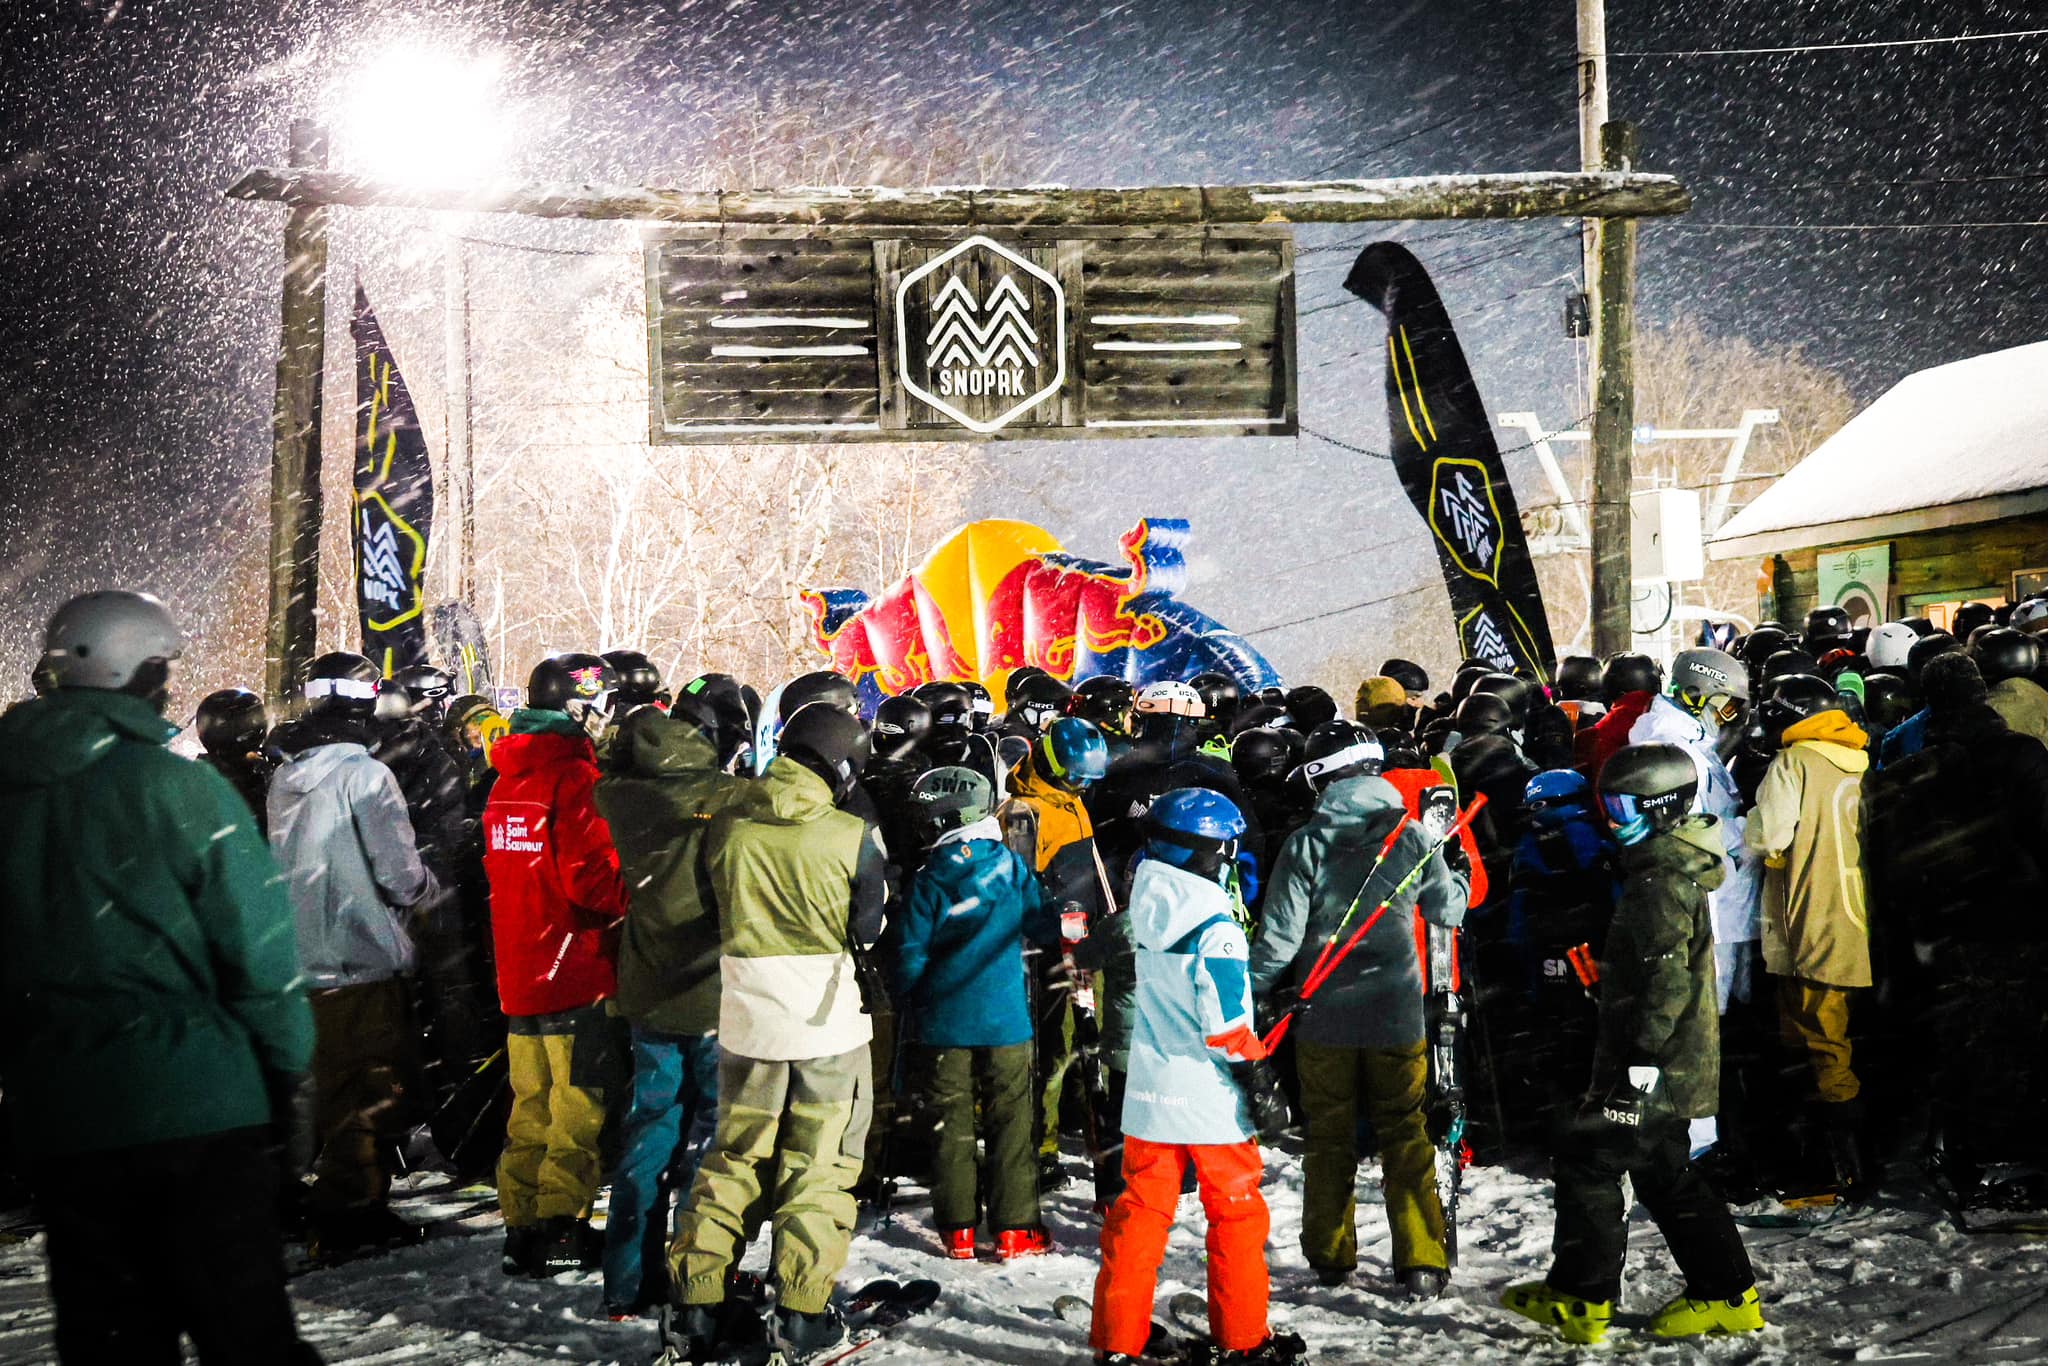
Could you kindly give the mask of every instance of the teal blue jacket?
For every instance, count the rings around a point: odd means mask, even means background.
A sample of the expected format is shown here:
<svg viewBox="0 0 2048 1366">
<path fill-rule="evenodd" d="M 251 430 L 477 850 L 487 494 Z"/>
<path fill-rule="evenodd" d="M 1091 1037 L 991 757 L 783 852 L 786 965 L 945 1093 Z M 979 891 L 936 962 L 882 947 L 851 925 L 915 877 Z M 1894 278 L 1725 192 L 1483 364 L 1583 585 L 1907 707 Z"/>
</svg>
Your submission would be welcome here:
<svg viewBox="0 0 2048 1366">
<path fill-rule="evenodd" d="M 313 1047 L 312 1019 L 300 980 L 293 914 L 282 878 L 247 806 L 220 774 L 164 748 L 175 731 L 146 702 L 120 693 L 64 689 L 0 715 L 0 866 L 0 1078 L 18 1143 L 28 1153 L 96 1151 L 261 1125 L 270 1118 L 266 1078 L 306 1071 Z"/>
</svg>

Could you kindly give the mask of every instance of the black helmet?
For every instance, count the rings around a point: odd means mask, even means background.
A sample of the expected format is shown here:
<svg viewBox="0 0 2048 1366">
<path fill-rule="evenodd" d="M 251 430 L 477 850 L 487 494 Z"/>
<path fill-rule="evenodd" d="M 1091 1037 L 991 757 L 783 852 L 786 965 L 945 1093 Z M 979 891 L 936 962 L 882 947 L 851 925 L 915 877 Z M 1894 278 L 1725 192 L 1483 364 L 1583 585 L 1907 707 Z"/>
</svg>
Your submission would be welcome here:
<svg viewBox="0 0 2048 1366">
<path fill-rule="evenodd" d="M 813 702 L 823 701 L 851 715 L 858 715 L 858 692 L 854 683 L 836 671 L 822 670 L 808 673 L 788 682 L 782 690 L 778 705 L 778 719 L 786 724 L 799 710 Z"/>
<path fill-rule="evenodd" d="M 617 678 L 608 662 L 595 654 L 573 652 L 545 658 L 532 670 L 528 684 L 528 708 L 566 713 L 594 737 L 602 731 L 612 709 Z"/>
<path fill-rule="evenodd" d="M 1466 661 L 1460 665 L 1453 679 L 1449 694 L 1453 707 L 1467 697 L 1478 681 L 1499 671 L 1492 665 L 1481 661 Z"/>
<path fill-rule="evenodd" d="M 615 650 L 603 653 L 602 659 L 612 667 L 616 676 L 617 706 L 621 713 L 660 700 L 661 680 L 658 669 L 644 653 L 636 650 Z"/>
<path fill-rule="evenodd" d="M 1824 643 L 1837 641 L 1850 636 L 1852 623 L 1847 610 L 1838 606 L 1823 606 L 1811 610 L 1805 618 L 1804 635 L 1809 648 L 1819 651 Z"/>
<path fill-rule="evenodd" d="M 1602 698 L 1603 669 L 1598 660 L 1589 656 L 1569 656 L 1560 661 L 1556 677 L 1556 692 L 1561 700 L 1599 702 Z"/>
<path fill-rule="evenodd" d="M 1054 721 L 1066 715 L 1074 694 L 1066 684 L 1042 671 L 1005 690 L 1009 699 L 1009 717 L 1026 725 L 1035 733 L 1043 734 Z"/>
<path fill-rule="evenodd" d="M 1649 656 L 1638 653 L 1623 653 L 1612 656 L 1606 663 L 1602 672 L 1601 699 L 1611 707 L 1629 694 L 1640 692 L 1661 693 L 1663 684 L 1663 671 Z"/>
<path fill-rule="evenodd" d="M 1912 715 L 1918 707 L 1904 680 L 1893 674 L 1875 673 L 1864 679 L 1864 708 L 1872 733 L 1879 734 L 1889 731 Z"/>
<path fill-rule="evenodd" d="M 1256 700 L 1263 704 L 1281 707 L 1285 707 L 1286 690 L 1277 684 L 1264 686 L 1256 693 Z"/>
<path fill-rule="evenodd" d="M 218 758 L 240 758 L 260 749 L 269 727 L 263 700 L 255 692 L 242 688 L 230 688 L 211 693 L 200 702 L 195 717 L 196 736 L 206 753 Z"/>
<path fill-rule="evenodd" d="M 949 681 L 937 681 L 918 686 L 911 695 L 926 704 L 930 712 L 931 724 L 934 731 L 955 730 L 965 732 L 973 729 L 971 695 L 961 684 Z"/>
<path fill-rule="evenodd" d="M 454 696 L 455 679 L 449 671 L 432 664 L 417 664 L 398 670 L 391 678 L 392 690 L 402 693 L 413 713 L 437 718 L 444 712 L 447 702 Z"/>
<path fill-rule="evenodd" d="M 1384 769 L 1385 751 L 1374 731 L 1346 720 L 1332 720 L 1317 727 L 1308 735 L 1299 772 L 1310 790 L 1319 794 L 1333 783 L 1350 778 L 1379 775 Z"/>
<path fill-rule="evenodd" d="M 720 753 L 721 767 L 725 759 L 724 747 L 725 733 L 723 720 L 717 707 L 705 696 L 685 692 L 674 697 L 668 705 L 666 713 L 671 720 L 694 728 Z"/>
<path fill-rule="evenodd" d="M 1452 716 L 1452 727 L 1466 740 L 1482 736 L 1504 736 L 1513 726 L 1513 714 L 1507 700 L 1495 694 L 1475 691 L 1458 705 Z"/>
<path fill-rule="evenodd" d="M 1238 683 L 1228 675 L 1218 671 L 1204 671 L 1187 680 L 1202 697 L 1205 709 L 1206 729 L 1213 734 L 1227 733 L 1241 705 L 1241 693 Z"/>
<path fill-rule="evenodd" d="M 1304 738 L 1292 731 L 1266 727 L 1239 730 L 1232 744 L 1231 755 L 1232 766 L 1240 781 L 1248 787 L 1272 786 L 1280 783 L 1299 766 L 1304 752 Z"/>
<path fill-rule="evenodd" d="M 1732 653 L 1753 670 L 1759 669 L 1769 657 L 1793 643 L 1793 635 L 1782 627 L 1765 622 L 1736 643 Z"/>
<path fill-rule="evenodd" d="M 1090 721 L 1107 734 L 1121 737 L 1128 735 L 1135 695 L 1132 686 L 1124 679 L 1108 675 L 1099 675 L 1085 679 L 1075 686 L 1068 707 L 1069 714 Z"/>
<path fill-rule="evenodd" d="M 1952 615 L 1950 633 L 1958 639 L 1968 640 L 1972 632 L 1980 626 L 1996 623 L 1996 609 L 1988 603 L 1972 601 L 1960 605 Z"/>
<path fill-rule="evenodd" d="M 986 686 L 979 681 L 970 679 L 961 683 L 968 696 L 971 728 L 978 733 L 991 728 L 995 711 L 993 698 Z"/>
<path fill-rule="evenodd" d="M 382 671 L 365 655 L 337 650 L 319 656 L 311 664 L 304 690 L 310 713 L 366 720 L 374 714 L 377 696 L 383 685 Z"/>
<path fill-rule="evenodd" d="M 1259 702 L 1243 708 L 1234 720 L 1231 731 L 1234 736 L 1255 729 L 1279 729 L 1286 730 L 1297 738 L 1301 738 L 1301 733 L 1295 729 L 1291 716 L 1282 707 Z"/>
<path fill-rule="evenodd" d="M 1764 740 L 1773 747 L 1781 747 L 1785 730 L 1801 721 L 1832 709 L 1842 709 L 1843 702 L 1833 685 L 1823 678 L 1809 674 L 1794 674 L 1775 679 L 1769 685 L 1758 714 L 1759 724 Z"/>
<path fill-rule="evenodd" d="M 1309 733 L 1340 716 L 1340 709 L 1328 692 L 1314 685 L 1303 685 L 1289 690 L 1285 696 L 1286 709 L 1303 732 Z"/>
<path fill-rule="evenodd" d="M 1637 844 L 1654 832 L 1671 829 L 1687 816 L 1698 788 L 1699 776 L 1692 756 L 1682 747 L 1667 743 L 1630 744 L 1617 751 L 1602 768 L 1598 788 L 1601 806 L 1622 845 Z"/>
<path fill-rule="evenodd" d="M 845 800 L 873 752 L 869 732 L 856 716 L 829 702 L 814 702 L 793 713 L 785 724 L 778 741 L 778 752 L 814 772 L 832 788 L 835 801 Z"/>
<path fill-rule="evenodd" d="M 1762 663 L 1758 683 L 1765 683 L 1778 678 L 1799 674 L 1811 674 L 1819 667 L 1816 657 L 1808 651 L 1798 646 L 1791 646 L 1772 653 Z"/>
<path fill-rule="evenodd" d="M 1993 627 L 1980 635 L 1972 642 L 1971 651 L 1988 686 L 2008 679 L 2031 677 L 2040 667 L 2040 652 L 2037 638 L 2008 627 Z"/>
<path fill-rule="evenodd" d="M 714 720 L 715 730 L 713 741 L 719 752 L 720 767 L 727 767 L 750 745 L 754 726 L 754 714 L 747 701 L 747 692 L 731 674 L 707 673 L 684 685 L 675 698 L 678 705 L 686 697 L 708 709 Z"/>
<path fill-rule="evenodd" d="M 1383 663 L 1379 671 L 1379 675 L 1395 679 L 1410 696 L 1427 694 L 1430 684 L 1428 674 L 1421 666 L 1405 659 L 1391 658 Z"/>
<path fill-rule="evenodd" d="M 875 755 L 885 760 L 898 761 L 908 758 L 932 732 L 932 711 L 922 700 L 907 694 L 886 698 L 877 709 L 872 726 L 872 744 Z"/>
<path fill-rule="evenodd" d="M 1024 685 L 1034 679 L 1052 677 L 1042 667 L 1027 664 L 1014 669 L 1005 681 L 1004 708 L 1006 713 L 1015 709 Z"/>
<path fill-rule="evenodd" d="M 1487 695 L 1497 696 L 1507 704 L 1511 718 L 1510 729 L 1527 730 L 1535 703 L 1541 691 L 1539 685 L 1507 674 L 1493 674 L 1481 678 L 1475 682 L 1467 700 L 1474 696 Z"/>
<path fill-rule="evenodd" d="M 1917 689 L 1923 671 L 1928 663 L 1941 656 L 1965 651 L 1964 645 L 1952 635 L 1944 632 L 1936 631 L 1921 638 L 1909 651 L 1907 665 L 1907 675 L 1909 682 Z"/>
</svg>

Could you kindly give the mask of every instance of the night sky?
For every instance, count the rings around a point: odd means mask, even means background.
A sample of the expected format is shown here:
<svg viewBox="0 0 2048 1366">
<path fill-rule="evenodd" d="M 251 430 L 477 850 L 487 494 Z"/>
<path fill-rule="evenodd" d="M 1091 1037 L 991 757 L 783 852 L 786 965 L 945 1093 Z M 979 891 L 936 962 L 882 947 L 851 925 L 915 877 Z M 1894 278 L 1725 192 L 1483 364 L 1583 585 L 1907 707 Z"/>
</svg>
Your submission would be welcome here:
<svg viewBox="0 0 2048 1366">
<path fill-rule="evenodd" d="M 351 4 L 16 0 L 0 20 L 0 553 L 0 662 L 10 667 L 50 608 L 77 589 L 128 582 L 157 588 L 202 621 L 224 547 L 260 531 L 274 359 L 280 211 L 222 200 L 218 190 L 246 165 L 279 162 L 288 118 L 321 111 L 346 65 L 382 43 L 428 33 L 509 53 L 508 95 L 522 116 L 515 171 L 537 178 L 689 181 L 688 168 L 724 108 L 767 92 L 822 108 L 957 109 L 964 124 L 1016 142 L 1023 179 L 1088 184 L 1563 168 L 1575 163 L 1570 0 L 1273 0 L 1236 6 L 1151 0 L 1116 5 L 945 0 Z M 2047 229 L 1999 227 L 1820 231 L 1818 225 L 1989 224 L 2048 219 L 2048 166 L 2038 96 L 2048 69 L 2048 38 L 1769 56 L 1617 58 L 1612 109 L 1643 125 L 1646 168 L 1678 173 L 1697 193 L 1692 217 L 1643 230 L 1644 320 L 1692 314 L 1717 331 L 1806 347 L 1866 401 L 1911 369 L 2040 338 L 2048 287 Z M 1530 406 L 1565 421 L 1573 358 L 1556 318 L 1577 253 L 1570 223 L 1416 229 L 1444 291 L 1493 407 Z M 1756 0 L 1636 0 L 1610 6 L 1613 52 L 1772 47 L 2044 27 L 2039 0 L 1777 3 Z M 1198 469 L 1212 500 L 1265 492 L 1264 520 L 1216 526 L 1247 570 L 1300 556 L 1302 541 L 1362 535 L 1287 515 L 1319 482 L 1367 487 L 1343 515 L 1396 506 L 1391 478 L 1307 437 L 1299 443 L 1164 442 L 1067 452 L 1044 468 Z M 1338 289 L 1351 248 L 1382 234 L 1359 228 L 1305 230 L 1301 303 L 1304 422 L 1373 445 L 1383 437 L 1373 315 Z M 1373 588 L 1357 566 L 1285 588 L 1304 605 Z M 1110 499 L 1087 527 L 1086 551 L 1136 513 L 1181 511 Z"/>
</svg>

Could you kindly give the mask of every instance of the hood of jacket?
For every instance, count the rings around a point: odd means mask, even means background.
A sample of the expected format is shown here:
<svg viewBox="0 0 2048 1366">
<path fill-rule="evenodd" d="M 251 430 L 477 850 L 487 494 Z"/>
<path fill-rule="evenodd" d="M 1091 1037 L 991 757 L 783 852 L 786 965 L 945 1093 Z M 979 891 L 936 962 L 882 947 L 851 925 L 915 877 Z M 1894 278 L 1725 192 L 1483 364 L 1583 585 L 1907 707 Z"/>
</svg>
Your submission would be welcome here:
<svg viewBox="0 0 2048 1366">
<path fill-rule="evenodd" d="M 515 735 L 548 733 L 566 736 L 582 736 L 587 738 L 587 733 L 581 724 L 564 712 L 545 709 L 521 708 L 514 711 L 508 722 L 510 733 Z"/>
<path fill-rule="evenodd" d="M 532 731 L 504 736 L 491 750 L 491 766 L 504 776 L 518 776 L 566 762 L 578 760 L 595 763 L 595 749 L 579 727 L 573 735 L 549 731 Z"/>
<path fill-rule="evenodd" d="M 267 746 L 288 758 L 319 747 L 340 744 L 352 744 L 368 749 L 374 738 L 368 720 L 329 714 L 310 714 L 281 724 L 274 729 Z"/>
<path fill-rule="evenodd" d="M 1341 780 L 1330 785 L 1319 798 L 1315 815 L 1323 824 L 1334 827 L 1349 825 L 1377 825 L 1384 829 L 1390 815 L 1396 817 L 1406 809 L 1400 790 L 1381 776 L 1359 776 Z"/>
<path fill-rule="evenodd" d="M 1672 829 L 1621 850 L 1620 861 L 1627 873 L 1671 873 L 1684 876 L 1710 892 L 1720 887 L 1727 877 L 1723 839 L 1719 822 L 1712 816 L 1696 815 L 1687 818 Z"/>
<path fill-rule="evenodd" d="M 0 780 L 15 786 L 46 786 L 81 773 L 107 755 L 121 738 L 157 745 L 167 744 L 178 731 L 147 702 L 127 694 L 92 689 L 63 689 L 18 705 L 0 715 Z"/>
<path fill-rule="evenodd" d="M 1049 804 L 1071 808 L 1083 805 L 1083 799 L 1080 794 L 1058 784 L 1039 772 L 1038 752 L 1035 745 L 1032 752 L 1011 769 L 1008 786 L 1011 795 Z"/>
<path fill-rule="evenodd" d="M 1800 745 L 1819 754 L 1843 772 L 1853 774 L 1865 773 L 1870 767 L 1868 752 L 1869 736 L 1841 710 L 1829 709 L 1787 728 L 1782 738 L 1786 746 Z"/>
<path fill-rule="evenodd" d="M 800 763 L 785 757 L 776 757 L 763 775 L 753 785 L 745 813 L 748 819 L 769 823 L 808 824 L 837 809 L 831 789 L 822 778 Z"/>
<path fill-rule="evenodd" d="M 328 779 L 338 767 L 358 756 L 367 757 L 369 752 L 365 744 L 351 740 L 336 740 L 297 750 L 278 768 L 271 780 L 272 788 L 303 797 Z"/>
<path fill-rule="evenodd" d="M 648 779 L 680 778 L 718 770 L 718 751 L 696 726 L 674 719 L 656 707 L 642 707 L 633 712 L 619 728 L 610 748 L 610 770 L 621 777 Z"/>
<path fill-rule="evenodd" d="M 993 814 L 981 820 L 949 831 L 942 835 L 934 846 L 934 850 L 975 841 L 1002 842 L 1002 826 Z"/>
<path fill-rule="evenodd" d="M 1217 882 L 1156 859 L 1145 859 L 1133 880 L 1128 911 L 1133 938 L 1138 947 L 1164 952 L 1219 915 L 1230 916 L 1232 909 L 1230 898 Z"/>
</svg>

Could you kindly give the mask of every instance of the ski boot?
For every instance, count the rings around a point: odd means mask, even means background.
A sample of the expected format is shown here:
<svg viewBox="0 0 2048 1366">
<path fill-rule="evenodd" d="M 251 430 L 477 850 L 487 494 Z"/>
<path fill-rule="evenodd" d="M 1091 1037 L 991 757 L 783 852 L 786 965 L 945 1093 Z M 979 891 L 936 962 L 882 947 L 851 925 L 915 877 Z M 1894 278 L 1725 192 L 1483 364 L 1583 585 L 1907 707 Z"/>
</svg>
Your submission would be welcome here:
<svg viewBox="0 0 2048 1366">
<path fill-rule="evenodd" d="M 1299 1335 L 1291 1332 L 1271 1333 L 1257 1348 L 1226 1351 L 1213 1344 L 1206 1344 L 1189 1358 L 1190 1366 L 1287 1366 L 1306 1357 L 1306 1344 Z"/>
<path fill-rule="evenodd" d="M 1325 1288 L 1336 1288 L 1346 1284 L 1354 1273 L 1355 1267 L 1311 1263 L 1311 1268 L 1319 1285 Z"/>
<path fill-rule="evenodd" d="M 543 1221 L 539 1252 L 540 1275 L 544 1277 L 597 1268 L 602 1264 L 602 1239 L 598 1237 L 588 1221 L 565 1216 Z"/>
<path fill-rule="evenodd" d="M 773 1348 L 789 1366 L 796 1366 L 844 1343 L 850 1334 L 843 1314 L 836 1305 L 828 1304 L 821 1310 L 810 1314 L 777 1306 L 773 1314 L 769 1332 Z"/>
<path fill-rule="evenodd" d="M 511 1225 L 505 1226 L 505 1238 L 501 1269 L 504 1275 L 516 1277 L 532 1277 L 540 1274 L 540 1253 L 545 1231 L 541 1224 Z"/>
<path fill-rule="evenodd" d="M 1447 1269 L 1430 1267 L 1416 1267 L 1399 1273 L 1397 1278 L 1403 1293 L 1412 1303 L 1436 1300 L 1444 1295 L 1451 1276 Z"/>
<path fill-rule="evenodd" d="M 1613 1301 L 1593 1301 L 1563 1294 L 1542 1281 L 1515 1284 L 1502 1293 L 1501 1302 L 1505 1308 L 1535 1322 L 1556 1328 L 1565 1341 L 1579 1345 L 1591 1345 L 1603 1339 L 1612 1317 Z"/>
<path fill-rule="evenodd" d="M 1052 1250 L 1050 1234 L 1042 1227 L 1007 1229 L 997 1231 L 996 1254 L 999 1261 L 1006 1262 L 1023 1257 L 1044 1255 Z"/>
<path fill-rule="evenodd" d="M 942 1255 L 951 1260 L 973 1261 L 976 1257 L 976 1246 L 975 1231 L 972 1227 L 941 1230 Z"/>
<path fill-rule="evenodd" d="M 679 1306 L 669 1303 L 662 1307 L 660 1318 L 660 1338 L 663 1349 L 654 1366 L 688 1366 L 715 1361 L 722 1355 L 730 1355 L 719 1342 L 723 1305 L 701 1305 Z"/>
<path fill-rule="evenodd" d="M 1725 1300 L 1700 1300 L 1681 1295 L 1657 1310 L 1650 1322 L 1651 1331 L 1659 1337 L 1674 1338 L 1761 1331 L 1765 1326 L 1756 1289 L 1752 1286 L 1737 1297 Z"/>
</svg>

